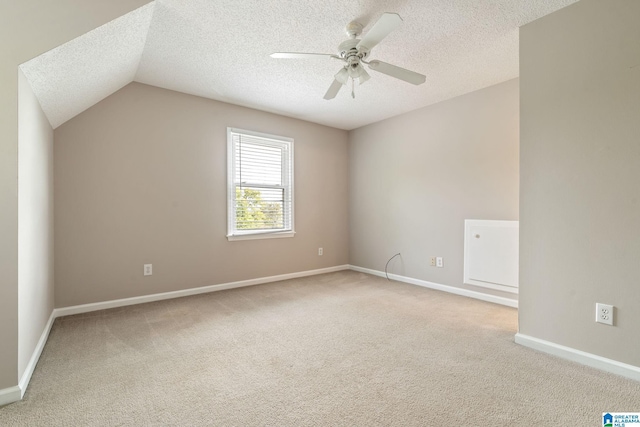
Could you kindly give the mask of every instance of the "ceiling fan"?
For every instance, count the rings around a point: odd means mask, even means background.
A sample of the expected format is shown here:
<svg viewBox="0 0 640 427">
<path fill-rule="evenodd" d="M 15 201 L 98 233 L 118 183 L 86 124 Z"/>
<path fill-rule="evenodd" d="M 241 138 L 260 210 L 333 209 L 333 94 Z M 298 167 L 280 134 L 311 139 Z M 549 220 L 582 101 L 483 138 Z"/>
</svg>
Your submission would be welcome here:
<svg viewBox="0 0 640 427">
<path fill-rule="evenodd" d="M 402 19 L 397 13 L 384 13 L 368 32 L 360 39 L 356 38 L 362 33 L 363 25 L 355 21 L 350 22 L 346 27 L 346 33 L 350 37 L 339 45 L 337 54 L 285 52 L 277 52 L 270 55 L 274 58 L 283 59 L 316 58 L 324 56 L 337 59 L 345 63 L 336 75 L 333 82 L 325 94 L 324 99 L 329 100 L 335 98 L 341 87 L 347 84 L 350 77 L 352 81 L 352 97 L 355 98 L 354 87 L 355 78 L 363 85 L 370 77 L 362 64 L 368 65 L 370 69 L 399 79 L 415 85 L 423 84 L 427 78 L 423 75 L 391 64 L 376 60 L 367 60 L 372 49 L 388 35 L 402 24 Z"/>
</svg>

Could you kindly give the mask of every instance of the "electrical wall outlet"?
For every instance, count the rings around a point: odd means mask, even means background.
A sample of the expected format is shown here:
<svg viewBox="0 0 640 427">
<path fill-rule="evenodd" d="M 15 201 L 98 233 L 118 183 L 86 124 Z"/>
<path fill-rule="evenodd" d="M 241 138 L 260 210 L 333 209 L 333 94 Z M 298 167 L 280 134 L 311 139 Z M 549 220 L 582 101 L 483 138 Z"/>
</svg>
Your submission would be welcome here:
<svg viewBox="0 0 640 427">
<path fill-rule="evenodd" d="M 152 264 L 144 264 L 144 276 L 148 276 L 152 275 Z"/>
<path fill-rule="evenodd" d="M 443 257 L 436 257 L 436 266 L 440 268 L 444 267 Z"/>
<path fill-rule="evenodd" d="M 596 322 L 605 324 L 613 326 L 614 306 L 600 303 L 596 303 Z"/>
<path fill-rule="evenodd" d="M 323 255 L 323 248 L 321 247 L 319 248 L 318 249 L 318 255 L 321 256 Z"/>
<path fill-rule="evenodd" d="M 436 257 L 431 257 L 430 260 L 430 265 L 432 266 L 436 266 Z"/>
</svg>

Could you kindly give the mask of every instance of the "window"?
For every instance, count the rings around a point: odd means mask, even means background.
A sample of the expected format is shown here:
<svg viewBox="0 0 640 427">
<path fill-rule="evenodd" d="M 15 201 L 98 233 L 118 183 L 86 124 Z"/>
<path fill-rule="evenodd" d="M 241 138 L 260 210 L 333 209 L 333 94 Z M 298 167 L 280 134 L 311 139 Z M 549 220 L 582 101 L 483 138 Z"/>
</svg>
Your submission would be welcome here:
<svg viewBox="0 0 640 427">
<path fill-rule="evenodd" d="M 227 128 L 228 148 L 228 231 L 227 236 L 229 240 L 284 237 L 294 237 L 293 220 L 293 139 L 231 128 Z"/>
</svg>

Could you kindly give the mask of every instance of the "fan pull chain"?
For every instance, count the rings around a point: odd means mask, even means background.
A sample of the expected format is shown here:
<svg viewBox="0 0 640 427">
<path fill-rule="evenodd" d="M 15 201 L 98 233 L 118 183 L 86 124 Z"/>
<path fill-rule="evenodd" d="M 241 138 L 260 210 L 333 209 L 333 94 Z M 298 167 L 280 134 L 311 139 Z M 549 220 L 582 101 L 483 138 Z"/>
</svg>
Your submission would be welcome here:
<svg viewBox="0 0 640 427">
<path fill-rule="evenodd" d="M 352 77 L 351 81 L 352 79 L 352 89 L 351 94 L 353 99 L 355 99 L 355 94 L 354 90 L 355 84 L 354 85 L 354 80 Z"/>
</svg>

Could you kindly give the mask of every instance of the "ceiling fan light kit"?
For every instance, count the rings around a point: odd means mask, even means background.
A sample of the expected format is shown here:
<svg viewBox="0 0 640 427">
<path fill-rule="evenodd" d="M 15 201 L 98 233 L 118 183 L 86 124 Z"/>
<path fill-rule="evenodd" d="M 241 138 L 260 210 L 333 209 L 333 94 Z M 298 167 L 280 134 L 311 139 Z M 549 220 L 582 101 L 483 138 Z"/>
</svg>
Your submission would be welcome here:
<svg viewBox="0 0 640 427">
<path fill-rule="evenodd" d="M 340 84 L 344 85 L 348 82 L 349 76 L 349 74 L 346 68 L 342 68 L 335 76 L 335 80 L 339 82 Z"/>
<path fill-rule="evenodd" d="M 424 75 L 377 60 L 366 61 L 372 49 L 388 35 L 402 24 L 402 18 L 397 13 L 384 13 L 362 39 L 356 38 L 362 33 L 363 27 L 360 23 L 353 21 L 346 25 L 346 32 L 349 38 L 341 43 L 338 48 L 338 54 L 305 53 L 289 52 L 278 52 L 271 54 L 271 57 L 279 59 L 291 59 L 321 57 L 328 57 L 340 60 L 345 63 L 335 76 L 333 82 L 325 94 L 324 99 L 329 100 L 335 98 L 341 87 L 347 84 L 350 78 L 352 83 L 352 97 L 355 98 L 354 83 L 357 78 L 360 85 L 369 80 L 370 76 L 362 64 L 367 64 L 370 69 L 407 82 L 416 85 L 423 84 L 427 80 Z"/>
</svg>

